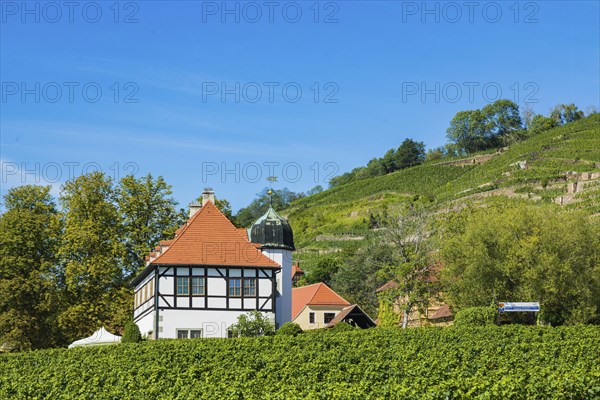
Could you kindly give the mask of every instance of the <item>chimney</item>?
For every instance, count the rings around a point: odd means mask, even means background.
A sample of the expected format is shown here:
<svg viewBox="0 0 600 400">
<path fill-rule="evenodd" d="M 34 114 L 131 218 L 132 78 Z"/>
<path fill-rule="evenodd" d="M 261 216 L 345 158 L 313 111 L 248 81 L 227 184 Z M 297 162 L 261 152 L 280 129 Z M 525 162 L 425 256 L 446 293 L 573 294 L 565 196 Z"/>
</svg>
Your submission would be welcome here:
<svg viewBox="0 0 600 400">
<path fill-rule="evenodd" d="M 194 215 L 201 209 L 202 205 L 202 204 L 197 202 L 193 202 L 189 204 L 189 218 L 190 218 Z"/>
<path fill-rule="evenodd" d="M 202 193 L 202 206 L 203 206 L 209 201 L 210 201 L 214 204 L 215 203 L 215 199 L 214 192 L 212 188 L 205 188 L 203 192 Z"/>
</svg>

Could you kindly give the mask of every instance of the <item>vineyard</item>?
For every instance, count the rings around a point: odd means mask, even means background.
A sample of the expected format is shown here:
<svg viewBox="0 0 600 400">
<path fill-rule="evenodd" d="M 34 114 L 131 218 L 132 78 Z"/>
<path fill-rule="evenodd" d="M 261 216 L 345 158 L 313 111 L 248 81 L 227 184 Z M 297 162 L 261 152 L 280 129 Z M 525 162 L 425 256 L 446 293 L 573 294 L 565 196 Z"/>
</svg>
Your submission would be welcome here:
<svg viewBox="0 0 600 400">
<path fill-rule="evenodd" d="M 385 175 L 351 182 L 293 202 L 285 212 L 297 233 L 296 240 L 304 250 L 310 250 L 316 236 L 333 233 L 369 231 L 368 222 L 370 214 L 378 214 L 418 197 L 441 209 L 447 208 L 456 202 L 462 202 L 478 199 L 475 195 L 486 192 L 500 196 L 504 199 L 512 197 L 534 200 L 540 198 L 539 204 L 553 204 L 554 198 L 567 193 L 566 171 L 589 172 L 600 172 L 600 113 L 533 136 L 500 152 L 493 151 L 487 153 L 488 162 L 470 164 L 471 158 L 487 155 L 479 153 L 463 160 L 463 164 L 455 165 L 456 159 L 431 161 L 418 166 L 401 170 Z M 576 197 L 577 201 L 569 205 L 569 209 L 580 209 L 589 214 L 596 214 L 600 207 L 597 191 L 591 190 Z M 519 168 L 517 164 L 526 161 L 526 169 Z"/>
<path fill-rule="evenodd" d="M 306 333 L 296 337 L 282 336 L 240 339 L 204 339 L 149 342 L 90 348 L 45 350 L 0 356 L 0 399 L 73 399 L 149 399 L 153 398 L 206 399 L 384 399 L 454 399 L 469 398 L 492 399 L 591 399 L 600 397 L 600 326 L 559 327 L 492 326 L 483 328 L 424 328 L 404 330 L 382 328 L 335 333 L 331 331 Z"/>
</svg>

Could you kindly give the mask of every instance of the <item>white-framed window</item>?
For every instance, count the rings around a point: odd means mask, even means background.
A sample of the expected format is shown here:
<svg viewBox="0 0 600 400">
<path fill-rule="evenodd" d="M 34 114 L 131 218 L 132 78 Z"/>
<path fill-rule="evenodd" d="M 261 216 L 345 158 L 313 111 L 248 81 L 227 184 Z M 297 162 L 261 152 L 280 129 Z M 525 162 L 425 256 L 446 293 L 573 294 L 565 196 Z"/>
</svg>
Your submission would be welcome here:
<svg viewBox="0 0 600 400">
<path fill-rule="evenodd" d="M 205 278 L 203 277 L 192 277 L 191 280 L 191 286 L 192 292 L 190 293 L 194 296 L 200 295 L 204 295 L 205 293 Z"/>
<path fill-rule="evenodd" d="M 189 278 L 187 277 L 177 277 L 177 295 L 189 295 L 190 291 L 189 286 Z"/>
<path fill-rule="evenodd" d="M 229 296 L 234 297 L 241 297 L 242 283 L 242 279 L 240 278 L 230 278 L 229 281 L 229 286 L 228 290 L 229 292 Z"/>
<path fill-rule="evenodd" d="M 190 330 L 190 338 L 194 339 L 197 338 L 202 338 L 202 330 L 200 329 L 196 330 Z"/>
<path fill-rule="evenodd" d="M 177 338 L 180 339 L 187 339 L 189 334 L 189 330 L 179 330 L 178 328 L 177 333 Z"/>
<path fill-rule="evenodd" d="M 243 283 L 244 296 L 256 296 L 256 278 L 244 278 Z"/>
<path fill-rule="evenodd" d="M 309 322 L 310 324 L 314 324 L 315 322 L 315 313 L 313 312 L 309 312 Z"/>
<path fill-rule="evenodd" d="M 177 338 L 180 339 L 185 339 L 192 338 L 190 339 L 202 338 L 202 329 L 177 329 Z"/>
</svg>

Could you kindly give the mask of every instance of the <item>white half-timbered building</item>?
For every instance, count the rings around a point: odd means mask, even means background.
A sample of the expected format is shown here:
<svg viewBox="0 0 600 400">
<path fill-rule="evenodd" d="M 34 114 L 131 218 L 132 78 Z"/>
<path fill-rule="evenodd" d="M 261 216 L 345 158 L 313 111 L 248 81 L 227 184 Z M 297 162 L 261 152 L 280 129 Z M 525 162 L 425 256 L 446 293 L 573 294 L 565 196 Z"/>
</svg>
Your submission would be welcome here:
<svg viewBox="0 0 600 400">
<path fill-rule="evenodd" d="M 190 219 L 177 231 L 174 239 L 161 242 L 147 259 L 146 268 L 132 281 L 135 288 L 134 320 L 142 333 L 152 339 L 167 338 L 227 337 L 229 326 L 235 323 L 240 315 L 256 309 L 262 312 L 278 326 L 291 320 L 292 268 L 293 235 L 289 223 L 271 209 L 248 229 L 237 229 L 220 211 L 214 204 L 214 192 L 204 191 L 202 205 L 197 204 L 190 206 Z"/>
</svg>

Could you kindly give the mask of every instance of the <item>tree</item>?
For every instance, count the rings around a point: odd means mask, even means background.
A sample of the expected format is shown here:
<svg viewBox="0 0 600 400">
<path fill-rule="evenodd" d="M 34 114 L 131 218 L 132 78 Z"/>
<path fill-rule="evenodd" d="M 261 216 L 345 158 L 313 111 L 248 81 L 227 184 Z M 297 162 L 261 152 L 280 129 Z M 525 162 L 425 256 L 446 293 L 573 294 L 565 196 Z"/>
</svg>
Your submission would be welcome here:
<svg viewBox="0 0 600 400">
<path fill-rule="evenodd" d="M 132 300 L 131 290 L 121 289 L 125 283 L 125 271 L 126 249 L 121 239 L 124 234 L 119 211 L 116 204 L 112 180 L 98 171 L 72 179 L 63 186 L 60 199 L 64 212 L 65 229 L 59 252 L 64 267 L 67 301 L 68 305 L 59 316 L 59 325 L 70 339 L 84 337 L 92 333 L 97 327 L 105 325 L 116 330 L 124 325 L 126 320 L 121 317 L 128 314 Z M 127 307 L 126 312 L 115 312 L 115 298 L 119 298 L 119 307 Z M 122 319 L 114 319 L 118 314 Z"/>
<path fill-rule="evenodd" d="M 309 196 L 317 194 L 323 192 L 324 189 L 323 188 L 321 185 L 318 185 L 314 187 L 307 192 L 307 196 Z"/>
<path fill-rule="evenodd" d="M 537 134 L 555 127 L 558 126 L 556 119 L 548 117 L 543 116 L 538 114 L 533 117 L 530 124 L 529 129 L 529 134 Z"/>
<path fill-rule="evenodd" d="M 415 204 L 411 204 L 406 208 L 399 211 L 397 216 L 389 223 L 385 239 L 387 243 L 391 244 L 393 249 L 393 262 L 380 267 L 389 269 L 393 275 L 397 284 L 394 288 L 387 290 L 380 295 L 380 300 L 387 301 L 392 303 L 398 301 L 403 314 L 402 323 L 403 328 L 407 327 L 410 315 L 414 310 L 425 311 L 430 301 L 439 290 L 437 283 L 435 265 L 430 255 L 433 249 L 428 237 L 432 233 L 427 231 L 425 212 Z"/>
<path fill-rule="evenodd" d="M 56 319 L 61 300 L 60 293 L 61 277 L 56 257 L 61 231 L 60 217 L 50 193 L 50 186 L 26 185 L 10 189 L 5 196 L 6 211 L 0 216 L 0 345 L 15 350 L 37 349 L 61 345 L 64 341 L 56 327 Z"/>
<path fill-rule="evenodd" d="M 185 221 L 178 221 L 176 207 L 177 203 L 171 195 L 171 186 L 167 184 L 161 176 L 153 180 L 152 174 L 146 176 L 138 179 L 131 175 L 122 178 L 116 190 L 116 202 L 122 223 L 123 235 L 118 240 L 123 241 L 126 249 L 125 268 L 125 279 L 130 278 L 145 266 L 144 259 L 148 252 L 162 240 L 170 238 L 169 234 L 173 226 L 178 227 Z"/>
<path fill-rule="evenodd" d="M 338 271 L 340 262 L 336 257 L 332 256 L 325 256 L 319 258 L 314 266 L 308 270 L 305 276 L 305 280 L 306 284 L 310 284 L 322 282 L 330 286 L 334 276 Z"/>
<path fill-rule="evenodd" d="M 375 290 L 392 277 L 391 273 L 387 270 L 381 267 L 393 264 L 393 251 L 392 247 L 386 244 L 379 238 L 372 238 L 365 246 L 361 247 L 354 252 L 350 252 L 342 253 L 341 260 L 343 260 L 339 267 L 338 271 L 334 274 L 331 287 L 344 298 L 354 304 L 359 304 L 362 309 L 368 314 L 375 315 L 379 303 Z"/>
<path fill-rule="evenodd" d="M 523 128 L 523 123 L 519 111 L 518 105 L 509 100 L 501 99 L 485 106 L 482 110 L 485 119 L 488 141 L 488 147 L 492 147 L 496 146 L 500 143 L 510 143 L 522 138 Z"/>
<path fill-rule="evenodd" d="M 524 128 L 528 131 L 530 130 L 531 124 L 533 119 L 536 115 L 536 114 L 534 110 L 530 103 L 526 103 L 525 107 L 522 112 L 522 119 Z"/>
<path fill-rule="evenodd" d="M 540 319 L 553 325 L 584 323 L 599 321 L 600 311 L 600 236 L 597 225 L 593 225 L 584 215 L 576 213 L 558 214 L 552 206 L 540 207 L 520 205 L 515 207 L 497 206 L 479 210 L 468 209 L 446 221 L 441 249 L 441 255 L 445 266 L 442 272 L 442 280 L 447 301 L 457 309 L 495 304 L 499 301 L 539 301 L 541 306 Z"/>
<path fill-rule="evenodd" d="M 521 139 L 523 135 L 522 121 L 519 112 L 519 108 L 514 102 L 502 99 L 487 105 L 481 110 L 462 111 L 457 113 L 450 123 L 450 127 L 447 130 L 447 136 L 450 141 L 457 145 L 460 150 L 465 152 L 470 153 L 496 147 L 503 143 L 509 143 Z"/>
<path fill-rule="evenodd" d="M 432 161 L 440 159 L 444 157 L 446 152 L 444 147 L 439 147 L 437 148 L 428 150 L 425 157 L 426 161 Z"/>
<path fill-rule="evenodd" d="M 447 131 L 447 137 L 452 142 L 462 151 L 469 153 L 475 152 L 487 148 L 488 144 L 486 133 L 485 119 L 481 111 L 476 110 L 458 112 L 453 118 Z"/>
<path fill-rule="evenodd" d="M 399 168 L 396 161 L 396 153 L 393 149 L 389 149 L 385 154 L 381 160 L 381 164 L 386 174 L 389 173 L 396 171 Z"/>
<path fill-rule="evenodd" d="M 397 150 L 395 154 L 395 163 L 398 169 L 402 169 L 414 166 L 421 164 L 425 161 L 425 146 L 423 142 L 418 142 L 411 139 L 405 139 Z"/>
<path fill-rule="evenodd" d="M 120 343 L 136 343 L 142 341 L 141 333 L 139 327 L 132 321 L 128 321 L 125 325 L 124 329 L 124 333 Z"/>
<path fill-rule="evenodd" d="M 233 337 L 252 337 L 273 335 L 275 331 L 273 324 L 266 315 L 256 310 L 254 310 L 246 314 L 243 314 L 238 317 L 237 323 L 232 325 L 229 329 Z"/>
<path fill-rule="evenodd" d="M 584 112 L 578 109 L 578 108 L 575 104 L 571 103 L 572 104 L 562 104 L 555 106 L 553 110 L 551 111 L 550 118 L 554 119 L 559 126 L 568 123 L 575 121 L 584 117 Z"/>
</svg>

